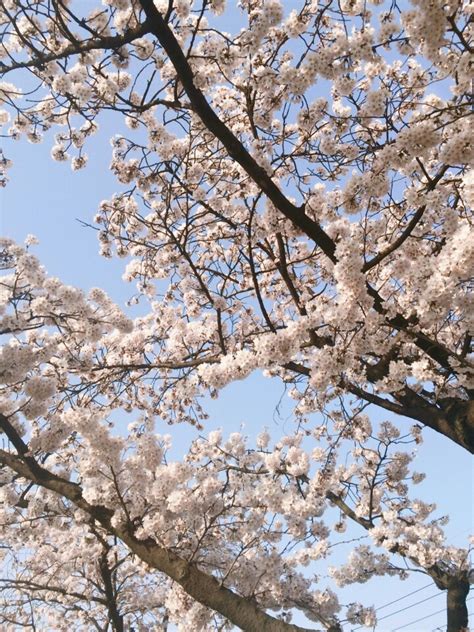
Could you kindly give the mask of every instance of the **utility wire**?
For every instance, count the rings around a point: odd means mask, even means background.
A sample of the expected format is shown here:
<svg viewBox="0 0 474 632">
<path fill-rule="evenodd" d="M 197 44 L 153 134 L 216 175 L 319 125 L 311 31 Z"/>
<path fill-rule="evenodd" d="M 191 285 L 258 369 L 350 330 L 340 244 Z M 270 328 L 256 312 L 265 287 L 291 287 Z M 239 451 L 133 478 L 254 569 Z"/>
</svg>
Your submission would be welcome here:
<svg viewBox="0 0 474 632">
<path fill-rule="evenodd" d="M 409 593 L 390 602 L 376 608 L 375 610 L 376 612 L 405 599 L 411 596 L 428 588 L 433 586 L 432 582 L 420 588 Z"/>
<path fill-rule="evenodd" d="M 441 625 L 431 631 L 432 632 L 445 632 L 445 625 Z M 468 617 L 470 617 L 474 615 L 474 611 L 472 612 L 468 612 Z"/>
<path fill-rule="evenodd" d="M 425 616 L 412 621 L 402 626 L 393 629 L 392 632 L 397 632 L 397 631 L 408 627 L 415 623 L 417 623 L 438 614 L 445 612 L 446 608 L 431 613 Z"/>
<path fill-rule="evenodd" d="M 384 620 L 394 616 L 399 613 L 409 609 L 419 605 L 420 603 L 424 603 L 436 597 L 440 597 L 443 593 L 439 591 L 434 594 L 409 605 L 394 611 L 387 614 L 382 617 L 377 617 L 377 623 Z M 390 603 L 375 609 L 375 612 L 377 612 L 383 608 L 397 602 L 402 600 L 433 585 L 434 584 L 427 584 L 429 585 L 414 591 L 403 597 L 401 597 Z M 352 632 L 356 632 L 356 630 L 361 630 L 365 626 L 361 625 L 356 628 L 352 628 Z"/>
<path fill-rule="evenodd" d="M 426 589 L 433 586 L 432 582 L 420 588 L 410 592 L 392 601 L 375 608 L 375 612 L 379 612 L 379 611 L 403 600 Z M 407 607 L 380 618 L 378 618 L 378 621 L 385 619 L 391 616 L 399 613 L 414 606 L 424 602 L 439 595 L 444 594 L 442 592 L 438 592 L 437 594 L 408 606 Z M 366 626 L 358 626 L 357 628 L 353 628 L 350 632 L 355 632 L 365 627 Z M 440 627 L 439 627 L 431 632 L 443 632 Z"/>
<path fill-rule="evenodd" d="M 382 617 L 376 619 L 379 621 L 383 620 L 412 608 L 420 604 L 430 600 L 436 597 L 442 596 L 444 594 L 440 591 L 437 591 L 436 593 L 422 600 L 416 602 L 398 610 L 390 613 Z"/>
<path fill-rule="evenodd" d="M 444 608 L 438 611 L 434 612 L 433 612 L 425 616 L 412 621 L 408 623 L 393 629 L 392 630 L 391 632 L 396 632 L 403 629 L 408 627 L 415 623 L 425 620 L 437 614 L 438 614 L 442 613 L 446 611 L 446 608 Z M 466 600 L 467 601 L 471 601 L 474 597 L 472 597 Z"/>
<path fill-rule="evenodd" d="M 398 610 L 383 616 L 376 619 L 380 621 L 405 611 L 413 607 L 430 600 L 434 598 L 443 594 L 442 590 L 437 592 L 437 593 L 417 602 L 416 602 Z M 399 602 L 405 599 L 426 589 L 433 586 L 433 582 L 422 587 L 394 600 L 376 608 L 375 613 L 389 606 Z M 351 632 L 356 632 L 357 630 L 361 630 L 365 626 L 359 626 L 356 628 L 352 628 Z M 439 632 L 440 628 L 439 627 L 431 632 Z M 465 601 L 469 601 L 474 598 L 474 597 L 469 598 Z M 444 608 L 443 610 L 439 612 L 445 612 Z"/>
</svg>

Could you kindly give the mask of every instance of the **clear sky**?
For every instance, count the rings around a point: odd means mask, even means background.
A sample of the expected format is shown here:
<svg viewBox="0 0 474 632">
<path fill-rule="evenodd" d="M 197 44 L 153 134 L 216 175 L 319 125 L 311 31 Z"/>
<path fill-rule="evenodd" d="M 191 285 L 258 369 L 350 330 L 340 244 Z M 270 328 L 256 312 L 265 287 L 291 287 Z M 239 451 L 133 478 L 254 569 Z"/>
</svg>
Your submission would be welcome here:
<svg viewBox="0 0 474 632">
<path fill-rule="evenodd" d="M 87 148 L 91 163 L 86 170 L 73 173 L 67 163 L 54 163 L 49 157 L 51 138 L 37 146 L 23 141 L 5 144 L 5 154 L 14 161 L 9 184 L 0 192 L 0 234 L 22 241 L 29 232 L 41 239 L 35 250 L 50 273 L 85 289 L 95 286 L 103 287 L 122 307 L 135 289 L 121 280 L 124 260 L 105 260 L 98 255 L 98 244 L 95 232 L 90 228 L 85 228 L 77 221 L 91 222 L 99 201 L 110 196 L 116 188 L 114 177 L 108 171 L 111 150 L 108 140 L 114 131 L 107 120 L 100 133 Z M 451 543 L 465 546 L 468 534 L 473 532 L 473 473 L 471 457 L 464 451 L 432 432 L 426 431 L 416 469 L 427 473 L 427 480 L 418 487 L 418 494 L 422 499 L 437 503 L 441 514 L 449 514 L 452 520 L 446 529 Z M 413 632 L 431 632 L 437 629 L 444 630 L 444 594 L 437 590 L 424 575 L 416 574 L 404 582 L 394 579 L 373 579 L 365 585 L 355 585 L 339 592 L 342 602 L 360 600 L 380 607 L 379 617 L 385 617 L 376 628 L 380 631 L 391 632 L 400 629 Z M 241 428 L 252 437 L 265 425 L 276 436 L 292 431 L 291 409 L 280 382 L 255 374 L 247 380 L 230 385 L 222 393 L 218 400 L 210 400 L 206 408 L 211 415 L 208 430 L 221 426 L 226 434 Z M 182 425 L 170 430 L 167 426 L 161 431 L 173 433 L 177 454 L 188 445 L 195 431 Z M 372 409 L 373 419 L 382 419 L 380 411 Z M 275 412 L 283 394 L 280 413 Z M 324 569 L 318 568 L 318 573 L 324 576 Z M 428 618 L 409 625 L 424 616 Z M 411 596 L 398 600 L 412 592 Z M 470 609 L 474 610 L 474 600 Z"/>
</svg>

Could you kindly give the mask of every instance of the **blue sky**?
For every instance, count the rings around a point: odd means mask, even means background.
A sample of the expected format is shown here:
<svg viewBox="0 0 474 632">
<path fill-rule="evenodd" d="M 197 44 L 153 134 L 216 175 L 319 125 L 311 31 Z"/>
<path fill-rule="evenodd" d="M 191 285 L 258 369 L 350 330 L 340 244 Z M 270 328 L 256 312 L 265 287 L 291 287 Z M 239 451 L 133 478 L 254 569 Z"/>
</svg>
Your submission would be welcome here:
<svg viewBox="0 0 474 632">
<path fill-rule="evenodd" d="M 5 145 L 6 154 L 14 161 L 8 186 L 0 192 L 0 234 L 22 241 L 29 232 L 35 234 L 41 242 L 35 249 L 50 274 L 60 277 L 64 281 L 87 289 L 93 286 L 102 286 L 122 307 L 135 288 L 121 280 L 124 260 L 106 260 L 98 255 L 98 244 L 95 232 L 80 225 L 78 221 L 91 222 L 100 201 L 110 196 L 116 189 L 114 178 L 108 171 L 111 150 L 108 139 L 114 131 L 107 123 L 86 149 L 91 159 L 88 169 L 73 173 L 67 163 L 55 163 L 49 159 L 50 139 L 39 145 L 32 145 L 24 141 Z M 452 544 L 465 545 L 468 534 L 473 531 L 473 474 L 471 458 L 467 453 L 445 439 L 427 431 L 415 469 L 427 472 L 427 480 L 416 489 L 423 500 L 437 502 L 440 512 L 452 516 L 446 531 Z M 208 400 L 207 407 L 210 417 L 208 430 L 221 426 L 226 434 L 241 429 L 252 438 L 265 425 L 275 437 L 292 431 L 290 402 L 283 392 L 283 384 L 254 373 L 248 380 L 232 384 L 223 390 L 218 400 Z M 422 590 L 379 611 L 380 617 L 387 616 L 376 629 L 380 631 L 391 632 L 402 626 L 443 609 L 445 597 L 421 574 L 416 574 L 404 582 L 391 579 L 374 579 L 362 586 L 355 585 L 340 592 L 342 601 L 361 600 L 381 607 L 413 591 Z M 157 431 L 172 432 L 176 446 L 176 455 L 188 445 L 195 431 L 185 426 L 166 427 Z M 430 632 L 443 624 L 445 614 L 441 612 L 402 629 L 414 632 Z M 379 410 L 372 409 L 372 419 L 384 418 Z M 414 607 L 406 609 L 409 605 L 422 601 Z M 281 399 L 280 413 L 275 412 Z"/>
<path fill-rule="evenodd" d="M 124 260 L 107 260 L 98 256 L 98 243 L 93 229 L 82 227 L 78 220 L 91 223 L 100 201 L 111 196 L 118 189 L 115 179 L 108 169 L 111 153 L 109 139 L 116 131 L 116 117 L 101 117 L 101 132 L 87 142 L 89 164 L 86 170 L 73 173 L 67 163 L 55 163 L 50 159 L 51 135 L 41 145 L 32 145 L 24 141 L 3 143 L 6 156 L 13 160 L 9 184 L 0 193 L 0 234 L 21 241 L 31 232 L 41 240 L 35 250 L 50 274 L 60 277 L 63 281 L 87 289 L 94 286 L 102 287 L 122 307 L 136 288 L 120 280 L 124 266 Z M 417 489 L 418 495 L 424 500 L 437 502 L 441 514 L 449 514 L 452 520 L 446 528 L 451 543 L 463 546 L 469 533 L 473 533 L 473 469 L 470 455 L 444 438 L 427 431 L 415 468 L 427 474 L 427 478 Z M 432 632 L 446 620 L 443 611 L 445 595 L 433 587 L 425 576 L 416 573 L 405 582 L 389 579 L 374 579 L 362 586 L 355 585 L 340 592 L 342 602 L 358 600 L 381 607 L 380 617 L 385 617 L 377 627 L 379 632 L 394 632 L 399 628 L 407 632 Z M 222 426 L 225 434 L 241 429 L 252 438 L 265 425 L 275 437 L 292 431 L 290 402 L 283 393 L 283 387 L 280 382 L 263 378 L 259 373 L 225 388 L 218 399 L 206 402 L 210 418 L 206 431 Z M 196 431 L 183 425 L 171 429 L 166 426 L 156 431 L 173 434 L 177 454 L 188 446 Z M 385 414 L 372 407 L 372 419 L 384 419 Z M 287 12 L 299 3 L 293 1 L 284 3 Z M 275 412 L 283 394 L 281 413 Z M 411 596 L 398 602 L 397 600 L 412 592 Z M 407 626 L 411 621 L 427 618 Z M 222 17 L 224 28 L 230 28 Z M 232 31 L 237 26 L 232 19 Z M 96 2 L 86 2 L 93 7 Z M 474 600 L 470 609 L 474 611 Z"/>
</svg>

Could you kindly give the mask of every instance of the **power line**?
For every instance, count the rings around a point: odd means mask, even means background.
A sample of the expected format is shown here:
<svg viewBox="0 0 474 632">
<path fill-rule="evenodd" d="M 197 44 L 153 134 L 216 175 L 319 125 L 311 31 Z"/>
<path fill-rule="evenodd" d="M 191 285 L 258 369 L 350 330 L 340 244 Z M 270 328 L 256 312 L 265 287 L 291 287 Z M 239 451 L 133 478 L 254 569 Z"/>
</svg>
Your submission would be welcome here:
<svg viewBox="0 0 474 632">
<path fill-rule="evenodd" d="M 445 624 L 438 626 L 430 631 L 433 632 L 445 632 L 446 630 L 446 625 Z M 468 621 L 471 616 L 474 616 L 474 611 L 470 612 L 468 612 Z M 470 598 L 466 600 L 466 603 L 471 600 L 474 599 L 474 597 L 470 597 Z M 472 586 L 471 589 L 469 590 L 472 590 Z"/>
<path fill-rule="evenodd" d="M 443 623 L 443 625 L 433 629 L 431 632 L 445 632 L 445 627 L 446 627 Z M 470 612 L 468 612 L 468 617 L 470 617 L 474 615 L 474 611 Z"/>
<path fill-rule="evenodd" d="M 439 614 L 445 612 L 446 608 L 442 609 L 412 621 L 404 625 L 399 627 L 392 630 L 392 632 L 397 632 L 397 631 L 405 628 L 408 627 L 413 624 L 422 621 L 431 617 L 437 614 Z"/>
<path fill-rule="evenodd" d="M 375 609 L 376 612 L 387 607 L 405 599 L 411 596 L 428 588 L 433 586 L 432 582 L 428 584 L 405 595 L 394 600 L 379 607 Z"/>
<path fill-rule="evenodd" d="M 436 597 L 443 595 L 443 591 L 438 591 L 437 593 L 405 607 L 381 617 L 377 617 L 378 622 L 400 613 Z M 392 601 L 382 605 L 375 609 L 375 613 L 387 607 L 403 600 L 428 588 L 433 586 L 433 583 L 429 583 L 422 587 Z M 355 632 L 362 629 L 365 626 L 360 626 L 351 629 L 351 632 Z M 424 617 L 427 618 L 441 612 L 445 612 L 445 609 Z M 441 628 L 437 628 L 432 632 L 439 632 Z M 472 597 L 466 600 L 466 602 L 474 598 Z M 407 624 L 416 623 L 416 621 Z M 397 628 L 398 630 L 403 628 Z"/>
<path fill-rule="evenodd" d="M 400 612 L 405 612 L 405 610 L 409 610 L 414 607 L 420 605 L 420 603 L 425 603 L 425 601 L 429 601 L 436 597 L 440 597 L 443 593 L 439 591 L 435 593 L 435 594 L 415 602 L 409 605 L 389 613 L 382 617 L 377 617 L 377 623 L 384 620 L 394 616 L 397 614 L 400 614 Z M 396 599 L 390 603 L 375 609 L 375 613 L 392 604 L 407 598 L 414 594 L 423 590 L 434 584 L 427 584 L 429 585 L 414 591 L 403 597 L 398 598 L 400 599 Z M 356 630 L 361 630 L 364 626 L 361 625 L 356 628 L 353 628 L 352 632 L 356 632 Z"/>
<path fill-rule="evenodd" d="M 425 616 L 412 621 L 408 623 L 393 629 L 392 628 L 392 632 L 396 632 L 403 629 L 408 627 L 415 623 L 425 620 L 437 614 L 438 614 L 442 613 L 446 611 L 446 608 L 444 608 L 438 611 L 434 612 L 433 612 Z M 467 601 L 471 601 L 474 597 L 472 597 L 466 600 Z"/>
<path fill-rule="evenodd" d="M 379 618 L 378 616 L 377 620 L 379 621 L 383 620 L 412 608 L 420 604 L 430 600 L 436 597 L 442 596 L 444 594 L 440 591 L 438 591 L 438 592 L 424 599 L 407 606 L 391 613 Z"/>
</svg>

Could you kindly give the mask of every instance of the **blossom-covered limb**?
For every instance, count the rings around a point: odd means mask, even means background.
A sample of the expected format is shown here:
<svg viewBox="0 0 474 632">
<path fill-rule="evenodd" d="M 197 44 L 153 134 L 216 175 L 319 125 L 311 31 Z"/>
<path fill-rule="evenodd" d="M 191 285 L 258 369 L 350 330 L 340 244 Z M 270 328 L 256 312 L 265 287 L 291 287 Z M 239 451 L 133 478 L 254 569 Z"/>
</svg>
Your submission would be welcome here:
<svg viewBox="0 0 474 632">
<path fill-rule="evenodd" d="M 332 241 L 318 222 L 310 218 L 305 212 L 305 207 L 297 207 L 288 200 L 258 163 L 247 151 L 239 140 L 220 119 L 208 103 L 200 89 L 195 86 L 194 76 L 183 52 L 171 30 L 159 11 L 151 0 L 140 0 L 141 5 L 147 16 L 151 31 L 158 39 L 175 67 L 179 78 L 196 112 L 200 117 L 205 125 L 223 144 L 232 158 L 238 162 L 265 193 L 278 209 L 306 234 L 316 242 L 331 260 L 335 261 L 335 247 Z"/>
<path fill-rule="evenodd" d="M 182 586 L 187 593 L 199 602 L 221 613 L 230 621 L 241 628 L 250 632 L 310 632 L 310 629 L 283 622 L 271 617 L 253 603 L 225 587 L 213 577 L 204 573 L 194 565 L 161 547 L 152 539 L 137 539 L 132 524 L 123 524 L 113 525 L 111 521 L 113 513 L 104 507 L 91 505 L 84 499 L 80 486 L 51 473 L 30 458 L 26 459 L 0 449 L 0 465 L 6 466 L 35 484 L 50 490 L 73 503 L 109 532 L 113 533 L 123 541 L 133 553 L 149 565 L 164 573 Z M 337 632 L 336 628 L 329 627 L 330 632 Z M 115 618 L 119 621 L 118 614 L 114 613 Z"/>
</svg>

